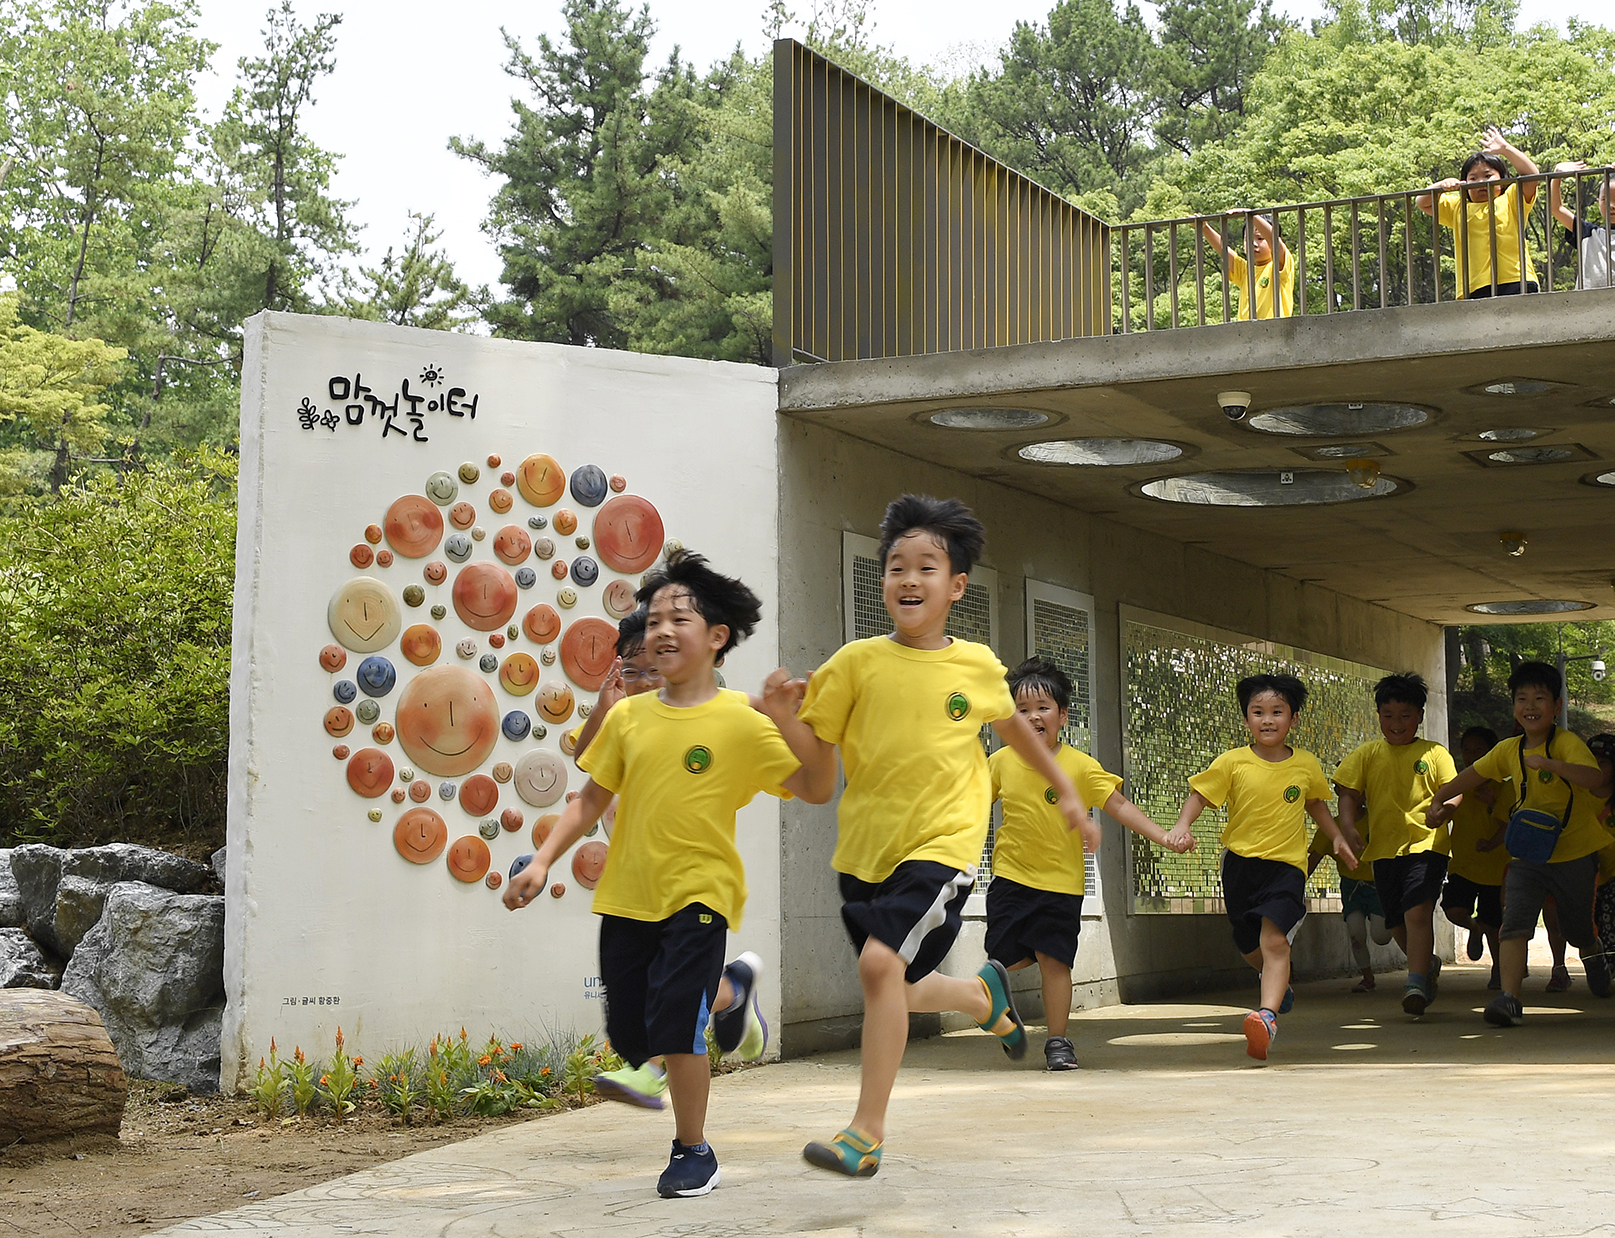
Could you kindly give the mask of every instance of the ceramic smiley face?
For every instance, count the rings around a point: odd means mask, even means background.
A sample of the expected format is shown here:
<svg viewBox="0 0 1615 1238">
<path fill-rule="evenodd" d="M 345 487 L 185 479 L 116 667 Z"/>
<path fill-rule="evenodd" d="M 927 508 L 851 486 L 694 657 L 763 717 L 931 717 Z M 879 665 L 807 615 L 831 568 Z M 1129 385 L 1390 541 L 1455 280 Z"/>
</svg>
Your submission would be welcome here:
<svg viewBox="0 0 1615 1238">
<path fill-rule="evenodd" d="M 518 598 L 518 589 L 510 573 L 496 564 L 480 562 L 468 566 L 458 573 L 453 584 L 453 602 L 457 614 L 470 628 L 486 632 L 501 628 L 514 616 Z"/>
<path fill-rule="evenodd" d="M 623 619 L 635 609 L 636 601 L 633 588 L 627 581 L 617 579 L 609 582 L 602 593 L 602 603 L 608 615 L 617 620 Z"/>
<path fill-rule="evenodd" d="M 596 514 L 593 530 L 593 543 L 600 557 L 608 567 L 626 574 L 640 573 L 648 569 L 662 552 L 665 532 L 660 514 L 652 504 L 637 495 L 619 495 L 606 502 Z"/>
<path fill-rule="evenodd" d="M 543 719 L 552 724 L 558 724 L 565 721 L 571 716 L 574 706 L 573 694 L 569 686 L 562 682 L 551 680 L 542 685 L 538 692 L 538 710 Z"/>
<path fill-rule="evenodd" d="M 555 639 L 561 632 L 561 621 L 557 612 L 547 604 L 540 604 L 530 609 L 523 621 L 523 630 L 528 637 L 539 644 L 547 644 Z"/>
<path fill-rule="evenodd" d="M 381 697 L 390 693 L 396 683 L 396 670 L 389 660 L 378 655 L 371 655 L 362 661 L 355 676 L 360 687 L 370 697 Z"/>
<path fill-rule="evenodd" d="M 447 578 L 448 566 L 439 560 L 434 560 L 425 565 L 423 572 L 423 577 L 430 585 L 441 585 Z"/>
<path fill-rule="evenodd" d="M 458 484 L 453 475 L 445 471 L 438 471 L 429 476 L 425 485 L 425 492 L 428 497 L 441 506 L 449 505 L 454 501 L 458 493 Z"/>
<path fill-rule="evenodd" d="M 424 495 L 406 495 L 394 501 L 384 518 L 384 528 L 388 543 L 396 552 L 410 558 L 423 558 L 440 543 L 444 530 L 443 518 L 437 506 Z"/>
<path fill-rule="evenodd" d="M 562 509 L 555 514 L 554 521 L 554 527 L 556 532 L 564 536 L 570 536 L 575 532 L 578 525 L 577 515 L 568 509 Z"/>
<path fill-rule="evenodd" d="M 550 506 L 563 495 L 567 476 L 553 456 L 541 453 L 536 453 L 525 458 L 516 471 L 516 485 L 523 498 L 532 505 L 542 507 Z"/>
<path fill-rule="evenodd" d="M 501 528 L 494 537 L 493 548 L 495 555 L 503 562 L 512 566 L 519 566 L 530 556 L 532 543 L 528 533 L 517 524 L 510 524 Z"/>
<path fill-rule="evenodd" d="M 450 522 L 458 529 L 469 529 L 476 521 L 476 508 L 468 502 L 461 501 L 456 503 L 450 508 L 449 515 Z"/>
<path fill-rule="evenodd" d="M 485 680 L 461 666 L 449 665 L 430 668 L 415 676 L 401 694 L 395 718 L 399 742 L 411 760 L 429 773 L 453 778 L 473 771 L 490 757 L 499 736 L 499 720 L 494 691 Z"/>
<path fill-rule="evenodd" d="M 370 566 L 374 557 L 374 553 L 371 547 L 364 543 L 358 543 L 350 551 L 350 561 L 354 566 L 362 569 Z"/>
<path fill-rule="evenodd" d="M 544 750 L 536 750 L 525 754 L 515 765 L 513 783 L 521 799 L 534 807 L 547 807 L 559 801 L 565 793 L 567 782 L 567 766 L 556 753 Z"/>
<path fill-rule="evenodd" d="M 509 512 L 513 504 L 513 499 L 509 491 L 502 488 L 497 488 L 489 493 L 488 501 L 490 508 L 495 512 L 501 514 Z"/>
<path fill-rule="evenodd" d="M 345 736 L 352 731 L 354 724 L 354 716 L 351 710 L 345 706 L 337 705 L 328 710 L 324 718 L 324 727 L 329 735 L 339 738 Z"/>
<path fill-rule="evenodd" d="M 583 844 L 574 854 L 572 870 L 575 879 L 586 889 L 595 889 L 606 864 L 608 853 L 607 845 L 598 841 L 591 841 Z"/>
<path fill-rule="evenodd" d="M 418 807 L 407 811 L 399 818 L 394 831 L 394 845 L 399 854 L 411 863 L 422 865 L 431 863 L 441 854 L 447 842 L 447 827 L 442 817 L 431 808 Z"/>
<path fill-rule="evenodd" d="M 473 542 L 466 534 L 458 532 L 449 536 L 444 545 L 445 552 L 450 559 L 457 563 L 464 563 L 471 556 L 473 549 Z"/>
<path fill-rule="evenodd" d="M 615 627 L 604 620 L 592 616 L 579 619 L 568 626 L 561 643 L 561 663 L 567 675 L 586 691 L 598 691 L 615 660 L 617 633 Z"/>
<path fill-rule="evenodd" d="M 524 652 L 519 652 L 508 655 L 499 669 L 499 678 L 501 686 L 512 695 L 522 696 L 531 693 L 539 682 L 540 672 L 538 663 L 533 656 Z"/>
<path fill-rule="evenodd" d="M 350 757 L 347 767 L 347 779 L 350 786 L 357 794 L 367 798 L 375 798 L 385 795 L 390 788 L 394 777 L 394 766 L 390 757 L 378 748 L 366 747 L 359 750 Z"/>
<path fill-rule="evenodd" d="M 497 785 L 494 780 L 486 775 L 479 774 L 466 779 L 459 789 L 459 802 L 463 810 L 473 816 L 486 816 L 497 805 L 499 794 Z"/>
<path fill-rule="evenodd" d="M 488 871 L 491 863 L 491 854 L 485 840 L 475 835 L 467 835 L 458 839 L 448 848 L 447 865 L 451 874 L 458 880 L 467 884 L 479 883 Z"/>
<path fill-rule="evenodd" d="M 344 668 L 347 658 L 346 652 L 339 645 L 329 644 L 322 648 L 319 657 L 321 667 L 328 672 L 335 673 L 340 671 Z"/>
<path fill-rule="evenodd" d="M 401 636 L 400 649 L 404 657 L 415 666 L 428 666 L 436 662 L 441 654 L 442 646 L 441 638 L 436 629 L 426 624 L 415 624 L 405 630 Z"/>
<path fill-rule="evenodd" d="M 334 593 L 328 606 L 328 623 L 332 633 L 340 643 L 353 652 L 370 653 L 385 647 L 397 637 L 402 625 L 402 610 L 397 597 L 388 585 L 373 577 L 361 576 L 349 580 Z"/>
<path fill-rule="evenodd" d="M 608 490 L 607 479 L 602 469 L 595 465 L 590 464 L 581 467 L 574 471 L 570 480 L 570 488 L 573 498 L 580 504 L 587 507 L 597 507 L 606 497 Z"/>
</svg>

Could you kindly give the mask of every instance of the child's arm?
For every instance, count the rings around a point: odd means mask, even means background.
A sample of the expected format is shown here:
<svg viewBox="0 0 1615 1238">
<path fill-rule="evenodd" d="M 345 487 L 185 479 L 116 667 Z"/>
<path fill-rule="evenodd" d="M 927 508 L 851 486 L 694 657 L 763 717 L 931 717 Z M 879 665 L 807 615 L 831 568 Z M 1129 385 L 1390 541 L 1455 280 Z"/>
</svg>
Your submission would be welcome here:
<svg viewBox="0 0 1615 1238">
<path fill-rule="evenodd" d="M 1426 827 L 1434 829 L 1446 823 L 1464 795 L 1478 788 L 1486 779 L 1471 765 L 1459 773 L 1456 778 L 1439 788 L 1432 800 L 1426 814 Z"/>
<path fill-rule="evenodd" d="M 1348 868 L 1355 869 L 1359 863 L 1357 853 L 1340 831 L 1326 801 L 1322 800 L 1307 800 L 1305 807 L 1307 812 L 1314 820 L 1317 825 L 1331 840 L 1333 852 L 1337 865 L 1342 863 Z"/>
<path fill-rule="evenodd" d="M 515 910 L 525 906 L 544 889 L 549 869 L 555 859 L 586 834 L 607 808 L 613 795 L 590 778 L 576 799 L 567 804 L 550 834 L 537 850 L 531 863 L 508 882 L 502 901 L 508 909 Z"/>
<path fill-rule="evenodd" d="M 1197 791 L 1191 790 L 1191 794 L 1186 800 L 1179 814 L 1173 830 L 1169 833 L 1167 845 L 1176 851 L 1187 851 L 1193 848 L 1194 842 L 1191 827 L 1204 811 L 1213 805 Z M 1182 846 L 1186 841 L 1188 846 Z"/>
<path fill-rule="evenodd" d="M 1208 221 L 1203 219 L 1201 223 L 1201 230 L 1208 243 L 1221 255 L 1225 258 L 1233 252 L 1224 244 L 1224 240 L 1220 232 Z"/>
<path fill-rule="evenodd" d="M 1309 878 L 1325 857 L 1320 853 L 1309 850 L 1308 856 L 1307 875 Z"/>
<path fill-rule="evenodd" d="M 1016 713 L 991 723 L 1000 738 L 1053 788 L 1058 799 L 1058 806 L 1067 821 L 1067 829 L 1081 831 L 1085 849 L 1090 852 L 1098 852 L 1101 841 L 1101 833 L 1079 791 L 1042 740 L 1020 714 Z"/>
<path fill-rule="evenodd" d="M 1281 239 L 1276 237 L 1271 219 L 1253 211 L 1250 217 L 1252 219 L 1256 236 L 1266 242 L 1273 256 L 1274 271 L 1283 270 L 1288 258 L 1288 252 Z"/>
<path fill-rule="evenodd" d="M 1520 176 L 1535 176 L 1539 170 L 1533 160 L 1508 142 L 1496 126 L 1488 126 L 1484 132 L 1482 148 L 1486 153 L 1500 156 L 1507 160 Z M 1539 182 L 1533 181 L 1520 187 L 1523 201 L 1527 205 L 1533 203 L 1536 196 Z"/>
<path fill-rule="evenodd" d="M 834 794 L 837 769 L 837 747 L 822 740 L 797 714 L 806 689 L 806 680 L 791 678 L 788 671 L 780 667 L 765 679 L 761 696 L 752 703 L 773 721 L 802 766 L 781 785 L 795 797 L 809 803 L 820 804 L 827 802 Z"/>
<path fill-rule="evenodd" d="M 1549 184 L 1549 203 L 1551 213 L 1563 226 L 1574 234 L 1578 231 L 1576 218 L 1572 212 L 1563 202 L 1561 179 L 1555 178 Z M 1557 173 L 1572 173 L 1584 170 L 1588 167 L 1585 161 L 1577 160 L 1558 163 L 1553 170 Z"/>
<path fill-rule="evenodd" d="M 1529 754 L 1524 757 L 1524 763 L 1529 769 L 1547 770 L 1573 786 L 1593 791 L 1599 798 L 1609 798 L 1611 791 L 1611 779 L 1605 775 L 1600 767 L 1583 765 L 1545 757 L 1538 754 Z"/>
<path fill-rule="evenodd" d="M 1181 839 L 1174 841 L 1174 836 L 1162 828 L 1118 790 L 1112 793 L 1103 805 L 1103 811 L 1128 829 L 1154 843 L 1181 853 L 1192 847 L 1192 836 L 1186 843 Z"/>
<path fill-rule="evenodd" d="M 1424 213 L 1434 216 L 1436 212 L 1436 200 L 1441 193 L 1459 188 L 1464 183 L 1456 178 L 1448 177 L 1431 185 L 1429 189 L 1415 197 L 1415 204 Z"/>
<path fill-rule="evenodd" d="M 1364 848 L 1361 834 L 1357 827 L 1364 802 L 1362 794 L 1354 789 L 1335 783 L 1334 788 L 1336 792 L 1339 806 L 1339 827 L 1341 833 L 1356 852 L 1360 854 Z"/>
<path fill-rule="evenodd" d="M 580 759 L 598 731 L 610 709 L 626 697 L 621 678 L 622 660 L 619 656 L 615 661 L 602 683 L 596 705 L 580 729 L 574 748 L 573 760 Z"/>
</svg>

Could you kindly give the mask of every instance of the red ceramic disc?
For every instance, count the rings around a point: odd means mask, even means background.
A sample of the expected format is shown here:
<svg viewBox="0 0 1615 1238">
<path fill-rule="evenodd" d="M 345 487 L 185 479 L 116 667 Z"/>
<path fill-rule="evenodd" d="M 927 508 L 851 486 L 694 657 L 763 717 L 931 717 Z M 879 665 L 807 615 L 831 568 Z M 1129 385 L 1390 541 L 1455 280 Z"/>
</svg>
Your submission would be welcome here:
<svg viewBox="0 0 1615 1238">
<path fill-rule="evenodd" d="M 423 495 L 406 495 L 396 500 L 389 508 L 384 521 L 384 528 L 388 542 L 396 552 L 410 558 L 423 558 L 439 545 L 444 532 L 443 519 L 438 507 Z"/>
<path fill-rule="evenodd" d="M 530 609 L 524 620 L 523 629 L 528 637 L 539 644 L 547 644 L 554 640 L 561 630 L 561 621 L 557 611 L 548 604 L 540 604 Z"/>
<path fill-rule="evenodd" d="M 447 841 L 447 827 L 441 816 L 430 808 L 421 807 L 409 810 L 399 818 L 394 831 L 395 848 L 401 856 L 412 863 L 424 865 L 432 862 L 442 853 Z"/>
<path fill-rule="evenodd" d="M 607 845 L 598 841 L 585 842 L 575 853 L 572 865 L 573 877 L 584 887 L 591 890 L 595 888 L 604 869 L 608 853 Z"/>
<path fill-rule="evenodd" d="M 447 864 L 450 872 L 458 880 L 468 884 L 481 881 L 490 868 L 491 854 L 487 845 L 478 835 L 468 835 L 457 839 L 448 849 Z"/>
<path fill-rule="evenodd" d="M 515 613 L 518 599 L 517 586 L 511 574 L 498 564 L 479 562 L 468 565 L 456 575 L 452 589 L 454 606 L 457 614 L 469 626 L 479 631 L 491 631 L 504 627 Z"/>
<path fill-rule="evenodd" d="M 566 630 L 561 643 L 560 657 L 563 668 L 572 681 L 588 691 L 597 692 L 616 659 L 617 628 L 605 620 L 591 616 L 574 621 Z"/>
<path fill-rule="evenodd" d="M 491 777 L 481 774 L 476 774 L 465 780 L 461 785 L 459 792 L 459 801 L 461 806 L 468 814 L 480 817 L 488 815 L 497 804 L 499 795 L 498 786 Z"/>
<path fill-rule="evenodd" d="M 594 520 L 593 543 L 600 558 L 608 567 L 623 573 L 640 573 L 649 568 L 658 558 L 662 550 L 665 534 L 663 522 L 656 508 L 641 496 L 624 494 L 613 497 L 600 508 Z"/>
<path fill-rule="evenodd" d="M 394 767 L 391 758 L 378 748 L 368 747 L 360 749 L 351 756 L 347 768 L 347 779 L 351 788 L 358 794 L 367 798 L 374 798 L 384 795 L 390 787 L 394 776 Z"/>
</svg>

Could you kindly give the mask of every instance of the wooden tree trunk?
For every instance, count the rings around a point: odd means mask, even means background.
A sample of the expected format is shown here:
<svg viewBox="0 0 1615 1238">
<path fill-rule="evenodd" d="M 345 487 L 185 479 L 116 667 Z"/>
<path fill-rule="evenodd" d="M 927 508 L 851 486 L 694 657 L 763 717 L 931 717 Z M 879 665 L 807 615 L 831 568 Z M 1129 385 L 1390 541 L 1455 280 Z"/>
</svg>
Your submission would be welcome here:
<svg viewBox="0 0 1615 1238">
<path fill-rule="evenodd" d="M 96 1010 L 62 993 L 30 989 L 0 990 L 0 1147 L 19 1141 L 34 1142 L 86 1134 L 117 1136 L 124 1111 L 128 1081 Z"/>
</svg>

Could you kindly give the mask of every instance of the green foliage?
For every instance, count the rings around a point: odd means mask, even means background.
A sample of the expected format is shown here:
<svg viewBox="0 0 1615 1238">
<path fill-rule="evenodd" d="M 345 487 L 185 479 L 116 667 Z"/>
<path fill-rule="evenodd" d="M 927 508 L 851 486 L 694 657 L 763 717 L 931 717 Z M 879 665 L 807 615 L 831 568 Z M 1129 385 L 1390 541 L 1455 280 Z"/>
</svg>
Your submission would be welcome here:
<svg viewBox="0 0 1615 1238">
<path fill-rule="evenodd" d="M 264 1117 L 272 1119 L 280 1116 L 292 1087 L 292 1082 L 287 1073 L 287 1064 L 279 1060 L 276 1045 L 272 1037 L 267 1063 L 261 1056 L 254 1083 L 249 1091 Z"/>
<path fill-rule="evenodd" d="M 351 1098 L 359 1082 L 357 1070 L 363 1063 L 361 1058 L 352 1058 L 345 1052 L 345 1039 L 339 1024 L 335 1036 L 335 1051 L 324 1071 L 320 1074 L 317 1087 L 318 1097 L 335 1116 L 345 1116 L 357 1108 Z"/>
<path fill-rule="evenodd" d="M 299 1046 L 294 1046 L 294 1057 L 285 1064 L 290 1082 L 290 1095 L 297 1118 L 307 1116 L 318 1096 L 318 1089 L 315 1081 L 318 1069 L 315 1063 L 309 1061 Z"/>
<path fill-rule="evenodd" d="M 235 459 L 206 449 L 195 456 L 124 473 L 84 475 L 57 494 L 24 499 L 0 528 L 0 596 L 5 599 L 6 640 L 0 643 L 0 695 L 18 706 L 0 713 L 0 804 L 8 842 L 35 840 L 86 843 L 132 839 L 195 853 L 223 841 L 235 515 Z"/>
<path fill-rule="evenodd" d="M 388 322 L 395 325 L 441 330 L 461 330 L 478 318 L 478 311 L 489 299 L 488 289 L 472 290 L 455 275 L 453 265 L 445 254 L 435 248 L 441 234 L 433 231 L 434 215 L 410 212 L 411 229 L 400 256 L 390 245 L 376 268 L 361 267 L 360 272 L 366 284 L 358 298 L 349 299 L 348 312 L 351 316 Z"/>
<path fill-rule="evenodd" d="M 1456 629 L 1457 666 L 1448 670 L 1455 676 L 1450 719 L 1454 739 L 1469 725 L 1487 725 L 1504 737 L 1513 732 L 1512 702 L 1506 685 L 1513 668 L 1526 661 L 1542 661 L 1554 666 L 1561 651 L 1566 657 L 1566 697 L 1571 728 L 1584 736 L 1615 728 L 1615 679 L 1594 680 L 1590 662 L 1595 655 L 1615 663 L 1615 621 L 1582 622 L 1463 626 Z"/>
</svg>

